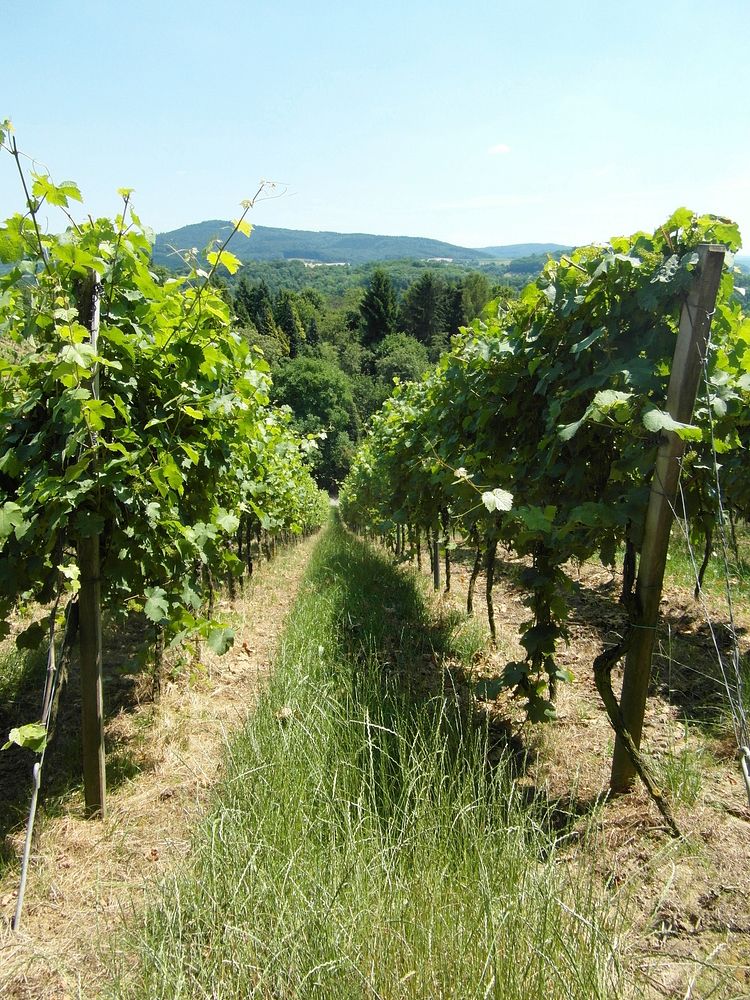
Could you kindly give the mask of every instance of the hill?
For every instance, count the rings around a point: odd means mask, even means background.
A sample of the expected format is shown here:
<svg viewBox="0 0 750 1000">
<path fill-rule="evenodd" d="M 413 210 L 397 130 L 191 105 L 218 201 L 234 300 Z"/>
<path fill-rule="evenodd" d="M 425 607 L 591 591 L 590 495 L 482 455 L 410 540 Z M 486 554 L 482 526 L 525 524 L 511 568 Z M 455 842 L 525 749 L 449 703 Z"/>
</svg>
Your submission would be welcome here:
<svg viewBox="0 0 750 1000">
<path fill-rule="evenodd" d="M 486 248 L 468 248 L 428 238 L 378 235 L 359 233 L 345 234 L 325 231 L 321 232 L 255 226 L 250 238 L 237 233 L 230 241 L 230 249 L 243 262 L 253 260 L 301 260 L 326 264 L 341 263 L 358 264 L 401 259 L 442 259 L 457 262 L 487 262 L 499 259 L 508 260 L 567 249 L 556 244 L 519 244 Z M 177 258 L 172 249 L 204 248 L 212 239 L 225 237 L 230 230 L 231 223 L 221 220 L 209 220 L 157 235 L 154 250 L 154 262 L 174 269 Z"/>
<path fill-rule="evenodd" d="M 521 258 L 550 254 L 555 255 L 567 252 L 572 249 L 570 245 L 562 245 L 554 243 L 525 243 L 518 244 L 484 247 L 479 249 L 490 257 L 511 260 Z"/>
</svg>

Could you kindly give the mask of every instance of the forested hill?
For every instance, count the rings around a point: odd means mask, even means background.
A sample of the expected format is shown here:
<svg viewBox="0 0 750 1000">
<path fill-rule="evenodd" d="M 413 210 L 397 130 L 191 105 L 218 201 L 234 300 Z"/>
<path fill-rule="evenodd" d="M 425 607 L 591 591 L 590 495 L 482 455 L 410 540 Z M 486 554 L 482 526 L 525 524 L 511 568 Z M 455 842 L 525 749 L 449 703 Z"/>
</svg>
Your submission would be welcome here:
<svg viewBox="0 0 750 1000">
<path fill-rule="evenodd" d="M 569 245 L 562 245 L 554 243 L 524 243 L 517 244 L 483 247 L 477 251 L 494 259 L 515 260 L 522 257 L 529 257 L 550 254 L 555 255 L 568 252 L 573 248 Z"/>
<path fill-rule="evenodd" d="M 230 250 L 243 261 L 297 259 L 314 262 L 357 264 L 410 258 L 414 259 L 447 258 L 457 262 L 477 262 L 501 259 L 509 260 L 534 254 L 552 253 L 570 249 L 557 244 L 522 244 L 475 249 L 463 247 L 428 238 L 388 236 L 357 233 L 350 234 L 296 230 L 259 226 L 255 226 L 250 238 L 238 233 L 231 239 Z M 202 250 L 212 239 L 225 237 L 231 230 L 231 222 L 219 220 L 209 220 L 157 235 L 154 250 L 154 262 L 174 269 L 179 259 L 172 251 L 196 248 Z"/>
</svg>

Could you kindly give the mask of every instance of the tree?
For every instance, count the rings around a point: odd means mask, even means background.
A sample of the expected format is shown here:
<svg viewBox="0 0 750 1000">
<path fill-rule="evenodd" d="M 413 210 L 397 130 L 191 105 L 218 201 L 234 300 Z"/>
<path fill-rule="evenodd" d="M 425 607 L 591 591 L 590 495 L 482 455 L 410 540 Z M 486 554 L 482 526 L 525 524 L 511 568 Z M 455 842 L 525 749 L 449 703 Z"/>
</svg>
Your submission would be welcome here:
<svg viewBox="0 0 750 1000">
<path fill-rule="evenodd" d="M 313 322 L 317 325 L 324 310 L 324 301 L 322 297 L 315 289 L 309 288 L 305 288 L 298 292 L 293 294 L 293 302 L 302 325 L 303 329 L 307 332 Z"/>
<path fill-rule="evenodd" d="M 321 338 L 316 317 L 313 315 L 310 319 L 306 329 L 306 340 L 309 347 L 316 348 L 319 346 Z"/>
<path fill-rule="evenodd" d="M 393 378 L 397 377 L 402 381 L 414 381 L 420 378 L 429 366 L 428 354 L 424 346 L 414 338 L 405 333 L 395 333 L 386 337 L 376 349 L 374 367 L 376 375 L 388 386 L 392 388 Z"/>
<path fill-rule="evenodd" d="M 442 284 L 431 271 L 427 271 L 406 290 L 401 311 L 401 320 L 405 331 L 424 344 L 430 344 L 438 334 L 444 330 L 444 322 Z"/>
<path fill-rule="evenodd" d="M 307 356 L 301 356 L 283 364 L 274 376 L 274 394 L 277 402 L 288 405 L 293 411 L 297 429 L 303 433 L 325 432 L 326 437 L 319 442 L 319 459 L 314 471 L 319 484 L 328 489 L 335 489 L 346 474 L 354 445 L 360 439 L 360 418 L 355 404 L 350 380 L 338 367 L 326 360 Z"/>
<path fill-rule="evenodd" d="M 465 304 L 463 283 L 446 285 L 443 290 L 443 299 L 442 303 L 443 311 L 444 330 L 451 336 L 456 335 L 461 327 L 466 325 L 468 317 Z"/>
<path fill-rule="evenodd" d="M 463 291 L 464 307 L 467 323 L 480 315 L 485 306 L 493 296 L 493 290 L 487 278 L 482 272 L 472 271 L 463 279 Z"/>
<path fill-rule="evenodd" d="M 380 268 L 375 270 L 367 290 L 360 306 L 360 311 L 363 328 L 363 343 L 368 346 L 376 344 L 395 331 L 397 319 L 397 307 L 395 293 L 391 279 L 387 272 Z"/>
<path fill-rule="evenodd" d="M 258 327 L 258 316 L 264 302 L 271 302 L 268 288 L 264 281 L 252 284 L 248 283 L 247 279 L 244 275 L 238 280 L 233 299 L 233 308 L 237 319 L 242 326 L 252 324 Z"/>
<path fill-rule="evenodd" d="M 288 346 L 289 358 L 296 358 L 299 353 L 302 344 L 305 338 L 305 330 L 299 317 L 294 299 L 294 294 L 283 290 L 278 296 L 276 301 L 275 316 L 276 322 Z"/>
</svg>

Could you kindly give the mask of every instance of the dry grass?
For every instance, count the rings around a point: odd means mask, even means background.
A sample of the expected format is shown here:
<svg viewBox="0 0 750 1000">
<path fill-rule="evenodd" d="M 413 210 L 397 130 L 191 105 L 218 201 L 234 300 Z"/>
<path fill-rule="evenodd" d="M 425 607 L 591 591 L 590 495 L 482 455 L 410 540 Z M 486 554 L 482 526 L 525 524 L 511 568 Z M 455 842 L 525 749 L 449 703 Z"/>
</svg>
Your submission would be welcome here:
<svg viewBox="0 0 750 1000">
<path fill-rule="evenodd" d="M 209 792 L 221 770 L 226 735 L 244 723 L 266 678 L 285 616 L 293 603 L 315 538 L 281 553 L 274 563 L 261 567 L 243 598 L 222 609 L 233 616 L 237 631 L 235 647 L 221 659 L 204 649 L 200 667 L 165 686 L 159 703 L 131 704 L 108 722 L 107 738 L 115 746 L 114 759 L 126 758 L 134 776 L 121 782 L 109 795 L 108 816 L 104 823 L 83 820 L 80 794 L 68 795 L 61 815 L 42 822 L 32 858 L 21 931 L 16 935 L 9 929 L 18 887 L 15 865 L 0 883 L 0 994 L 5 1000 L 45 1000 L 96 996 L 108 973 L 102 958 L 124 916 L 140 906 L 146 886 L 168 866 L 188 852 L 194 822 L 204 812 Z M 12 848 L 20 855 L 24 831 L 19 829 L 9 838 Z"/>
</svg>

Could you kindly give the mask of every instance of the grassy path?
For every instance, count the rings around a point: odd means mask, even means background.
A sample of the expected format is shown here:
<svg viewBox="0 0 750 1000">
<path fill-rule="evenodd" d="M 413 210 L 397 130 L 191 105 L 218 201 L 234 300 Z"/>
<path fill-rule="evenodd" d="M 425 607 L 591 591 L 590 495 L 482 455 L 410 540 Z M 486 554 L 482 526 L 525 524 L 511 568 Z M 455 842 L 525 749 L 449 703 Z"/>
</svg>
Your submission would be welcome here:
<svg viewBox="0 0 750 1000">
<path fill-rule="evenodd" d="M 132 941 L 119 941 L 117 996 L 125 998 L 270 998 L 475 1000 L 595 999 L 621 995 L 616 941 L 623 925 L 610 896 L 605 904 L 582 865 L 563 855 L 544 794 L 522 795 L 513 784 L 510 754 L 491 768 L 487 765 L 487 733 L 453 691 L 451 679 L 476 647 L 476 638 L 459 616 L 436 620 L 413 579 L 334 524 L 319 541 L 284 633 L 271 682 L 246 729 L 231 744 L 225 777 L 184 865 L 165 881 L 144 922 L 133 921 Z"/>
<path fill-rule="evenodd" d="M 107 727 L 108 773 L 111 783 L 108 818 L 104 824 L 83 819 L 81 790 L 68 791 L 56 808 L 56 815 L 36 824 L 41 835 L 33 853 L 21 934 L 15 935 L 9 927 L 18 881 L 18 867 L 13 863 L 0 880 L 0 958 L 0 996 L 5 1000 L 56 1000 L 98 997 L 111 976 L 101 952 L 121 938 L 124 915 L 131 919 L 141 909 L 145 889 L 161 871 L 189 853 L 193 828 L 205 812 L 222 764 L 227 734 L 243 726 L 266 682 L 284 620 L 294 601 L 316 539 L 312 538 L 281 552 L 272 563 L 260 566 L 244 596 L 220 609 L 233 619 L 237 636 L 234 648 L 220 659 L 204 648 L 201 667 L 165 686 L 160 702 L 133 704 L 110 719 Z M 23 829 L 16 830 L 13 856 L 19 856 Z M 122 771 L 119 781 L 111 781 L 115 771 Z"/>
</svg>

